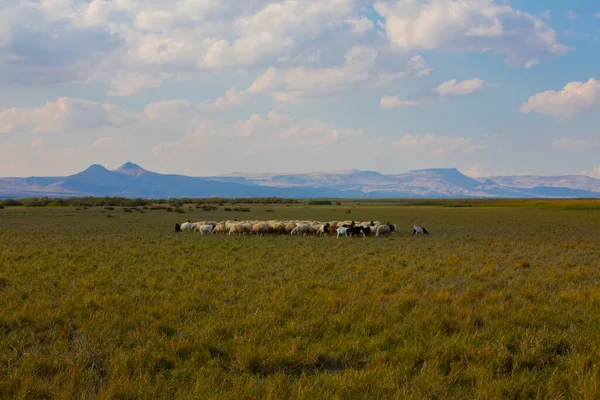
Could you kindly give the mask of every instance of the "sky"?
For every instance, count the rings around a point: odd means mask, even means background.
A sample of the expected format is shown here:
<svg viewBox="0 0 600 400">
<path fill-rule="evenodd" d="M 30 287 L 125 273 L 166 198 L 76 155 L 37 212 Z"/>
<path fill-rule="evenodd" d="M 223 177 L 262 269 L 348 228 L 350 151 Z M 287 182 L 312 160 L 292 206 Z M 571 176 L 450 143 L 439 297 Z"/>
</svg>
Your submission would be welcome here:
<svg viewBox="0 0 600 400">
<path fill-rule="evenodd" d="M 469 176 L 586 174 L 600 179 L 600 2 L 585 0 L 369 0 L 0 0 L 0 177 L 71 175 L 97 163 L 112 170 L 129 161 L 156 172 L 206 176 L 243 172 L 293 173 L 355 169 L 394 174 L 425 168 L 457 168 Z"/>
</svg>

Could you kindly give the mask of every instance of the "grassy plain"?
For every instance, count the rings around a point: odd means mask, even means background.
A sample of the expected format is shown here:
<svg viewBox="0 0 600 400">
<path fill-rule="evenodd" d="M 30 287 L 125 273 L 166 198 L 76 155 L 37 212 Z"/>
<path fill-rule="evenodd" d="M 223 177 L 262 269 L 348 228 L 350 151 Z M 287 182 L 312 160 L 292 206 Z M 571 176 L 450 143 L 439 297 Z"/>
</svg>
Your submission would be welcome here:
<svg viewBox="0 0 600 400">
<path fill-rule="evenodd" d="M 0 210 L 0 398 L 90 398 L 113 399 L 190 398 L 325 398 L 600 398 L 600 201 L 577 202 L 521 202 L 480 204 L 475 207 L 401 206 L 387 203 L 333 206 L 251 206 L 252 212 L 206 212 L 185 206 L 185 215 L 162 211 L 128 212 L 98 208 L 6 208 Z M 258 219 L 385 220 L 397 223 L 400 231 L 390 238 L 343 239 L 308 237 L 226 237 L 172 232 L 176 221 L 214 219 Z M 433 234 L 429 237 L 409 237 L 413 223 L 425 226 Z"/>
</svg>

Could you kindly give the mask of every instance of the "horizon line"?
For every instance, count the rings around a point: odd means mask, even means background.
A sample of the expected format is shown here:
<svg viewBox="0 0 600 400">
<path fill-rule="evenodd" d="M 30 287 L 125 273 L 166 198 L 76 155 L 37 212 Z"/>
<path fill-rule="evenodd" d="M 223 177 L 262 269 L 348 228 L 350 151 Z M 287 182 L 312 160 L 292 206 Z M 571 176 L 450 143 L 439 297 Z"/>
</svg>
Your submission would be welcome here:
<svg viewBox="0 0 600 400">
<path fill-rule="evenodd" d="M 375 170 L 362 170 L 358 169 L 338 170 L 328 170 L 301 172 L 236 172 L 226 173 L 219 175 L 189 175 L 181 173 L 165 173 L 148 170 L 136 163 L 128 161 L 113 169 L 107 169 L 104 165 L 96 163 L 91 164 L 86 168 L 68 175 L 44 175 L 12 176 L 0 177 L 0 179 L 16 179 L 39 178 L 56 178 L 72 176 L 85 171 L 95 166 L 99 166 L 110 172 L 118 172 L 120 169 L 129 164 L 133 165 L 144 171 L 165 175 L 176 175 L 197 178 L 216 178 L 243 177 L 257 175 L 279 176 L 284 175 L 296 176 L 301 175 L 324 174 L 330 174 L 334 175 L 349 174 L 359 172 L 373 172 L 385 176 L 395 176 L 415 172 L 441 170 L 455 170 L 464 176 L 473 179 L 488 179 L 502 177 L 543 177 L 547 178 L 566 177 L 585 177 L 597 180 L 599 179 L 589 175 L 580 173 L 563 174 L 553 175 L 542 175 L 529 173 L 505 174 L 481 176 L 474 176 L 468 175 L 456 167 L 437 167 L 409 170 L 405 172 L 393 173 L 382 173 Z"/>
</svg>

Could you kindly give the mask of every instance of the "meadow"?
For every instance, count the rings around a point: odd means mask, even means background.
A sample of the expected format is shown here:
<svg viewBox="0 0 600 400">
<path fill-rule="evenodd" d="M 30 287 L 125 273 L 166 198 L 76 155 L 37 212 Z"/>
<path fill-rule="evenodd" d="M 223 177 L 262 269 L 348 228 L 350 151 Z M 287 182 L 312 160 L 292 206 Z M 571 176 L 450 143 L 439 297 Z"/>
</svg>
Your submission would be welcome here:
<svg viewBox="0 0 600 400">
<path fill-rule="evenodd" d="M 0 398 L 115 399 L 302 399 L 409 398 L 420 399 L 515 398 L 600 398 L 600 201 L 516 201 L 424 203 L 393 201 L 326 206 L 292 205 L 249 205 L 250 212 L 208 211 L 185 205 L 182 214 L 163 210 L 92 207 L 4 207 L 0 212 Z M 380 220 L 397 224 L 399 231 L 389 238 L 346 239 L 281 236 L 249 237 L 203 236 L 191 232 L 174 233 L 175 222 L 226 219 L 257 219 Z M 432 236 L 410 237 L 413 224 L 425 226 Z"/>
</svg>

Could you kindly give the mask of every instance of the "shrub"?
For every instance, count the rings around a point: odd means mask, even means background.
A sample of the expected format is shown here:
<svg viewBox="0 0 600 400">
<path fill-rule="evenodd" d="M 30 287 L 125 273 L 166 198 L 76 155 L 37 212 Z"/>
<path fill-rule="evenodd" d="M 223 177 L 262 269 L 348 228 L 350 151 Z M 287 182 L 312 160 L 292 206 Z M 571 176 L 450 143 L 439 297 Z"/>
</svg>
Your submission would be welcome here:
<svg viewBox="0 0 600 400">
<path fill-rule="evenodd" d="M 313 200 L 308 202 L 309 205 L 333 205 L 332 201 L 328 200 Z"/>
<path fill-rule="evenodd" d="M 5 206 L 22 206 L 23 204 L 23 203 L 17 200 L 13 199 L 8 199 L 3 202 L 4 207 Z"/>
</svg>

